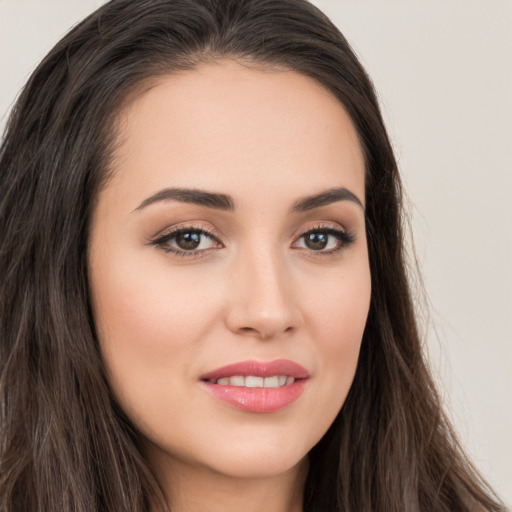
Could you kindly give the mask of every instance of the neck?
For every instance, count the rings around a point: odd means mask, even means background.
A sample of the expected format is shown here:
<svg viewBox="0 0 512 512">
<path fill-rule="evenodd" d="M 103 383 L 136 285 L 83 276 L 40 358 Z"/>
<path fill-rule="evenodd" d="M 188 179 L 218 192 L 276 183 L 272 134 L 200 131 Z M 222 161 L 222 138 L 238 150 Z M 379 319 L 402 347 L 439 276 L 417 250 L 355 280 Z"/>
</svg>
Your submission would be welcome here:
<svg viewBox="0 0 512 512">
<path fill-rule="evenodd" d="M 279 475 L 251 478 L 240 478 L 215 472 L 208 468 L 193 466 L 181 462 L 163 467 L 160 463 L 156 469 L 157 475 L 167 500 L 173 512 L 262 512 L 303 512 L 303 493 L 308 467 L 308 462 L 305 458 L 294 467 Z M 164 512 L 155 506 L 152 512 Z"/>
</svg>

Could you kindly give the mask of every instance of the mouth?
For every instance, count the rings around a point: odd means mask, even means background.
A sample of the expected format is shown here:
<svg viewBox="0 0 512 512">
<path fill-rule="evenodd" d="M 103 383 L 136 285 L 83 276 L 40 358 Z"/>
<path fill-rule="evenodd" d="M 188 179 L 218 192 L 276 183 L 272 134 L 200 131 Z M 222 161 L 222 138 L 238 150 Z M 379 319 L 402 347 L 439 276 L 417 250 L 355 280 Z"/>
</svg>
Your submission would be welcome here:
<svg viewBox="0 0 512 512">
<path fill-rule="evenodd" d="M 277 360 L 269 362 L 246 361 L 225 366 L 212 371 L 202 376 L 200 380 L 203 386 L 213 397 L 230 406 L 247 412 L 260 413 L 276 412 L 290 405 L 300 397 L 309 378 L 308 371 L 300 365 L 288 360 Z"/>
<path fill-rule="evenodd" d="M 207 381 L 217 385 L 225 385 L 250 388 L 276 388 L 292 384 L 296 381 L 295 377 L 284 375 L 278 375 L 267 377 L 248 375 L 250 376 L 236 375 L 238 376 L 224 377 Z"/>
</svg>

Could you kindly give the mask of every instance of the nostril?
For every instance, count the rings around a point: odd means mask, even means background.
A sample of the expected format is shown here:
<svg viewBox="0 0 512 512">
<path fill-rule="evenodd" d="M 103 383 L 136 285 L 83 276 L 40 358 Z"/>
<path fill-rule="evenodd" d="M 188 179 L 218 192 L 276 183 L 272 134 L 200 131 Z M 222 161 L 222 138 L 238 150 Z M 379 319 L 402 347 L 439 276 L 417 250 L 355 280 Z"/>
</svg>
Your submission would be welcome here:
<svg viewBox="0 0 512 512">
<path fill-rule="evenodd" d="M 239 329 L 241 330 L 239 331 L 246 333 L 256 332 L 256 329 L 249 327 L 243 327 Z"/>
<path fill-rule="evenodd" d="M 237 330 L 241 334 L 247 334 L 259 337 L 264 340 L 272 338 L 279 335 L 279 333 L 284 334 L 289 334 L 294 330 L 294 326 L 288 326 L 282 330 L 276 329 L 262 329 L 264 328 L 259 329 L 254 327 L 242 327 Z"/>
</svg>

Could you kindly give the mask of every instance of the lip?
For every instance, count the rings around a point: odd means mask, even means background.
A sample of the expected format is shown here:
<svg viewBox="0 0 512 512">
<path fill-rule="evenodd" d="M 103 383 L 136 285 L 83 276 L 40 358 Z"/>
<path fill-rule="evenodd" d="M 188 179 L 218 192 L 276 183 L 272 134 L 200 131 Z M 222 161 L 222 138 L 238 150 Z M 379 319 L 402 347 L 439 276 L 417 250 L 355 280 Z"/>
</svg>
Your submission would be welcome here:
<svg viewBox="0 0 512 512">
<path fill-rule="evenodd" d="M 234 376 L 238 375 L 243 376 L 251 376 L 269 377 L 275 375 L 285 375 L 294 377 L 296 379 L 304 379 L 309 377 L 308 371 L 302 366 L 292 361 L 283 359 L 271 361 L 266 362 L 253 360 L 243 361 L 218 368 L 201 376 L 200 379 L 204 381 L 209 381 L 221 378 Z"/>
<path fill-rule="evenodd" d="M 288 360 L 281 359 L 276 361 L 264 362 L 251 360 L 228 365 L 214 370 L 201 376 L 201 384 L 204 389 L 217 399 L 232 407 L 246 412 L 259 413 L 269 413 L 276 412 L 290 405 L 298 399 L 303 392 L 309 377 L 308 371 L 300 365 Z M 252 388 L 238 386 L 215 384 L 215 380 L 225 377 L 238 376 L 249 376 L 268 377 L 276 375 L 287 375 L 297 379 L 291 384 L 273 388 L 256 387 Z"/>
</svg>

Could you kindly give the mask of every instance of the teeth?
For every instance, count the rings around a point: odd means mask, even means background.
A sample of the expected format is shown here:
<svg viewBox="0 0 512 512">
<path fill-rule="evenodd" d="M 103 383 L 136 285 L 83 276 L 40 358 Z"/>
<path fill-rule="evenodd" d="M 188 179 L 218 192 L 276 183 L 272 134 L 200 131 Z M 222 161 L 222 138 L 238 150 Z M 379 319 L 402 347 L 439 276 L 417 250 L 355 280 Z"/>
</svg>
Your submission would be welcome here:
<svg viewBox="0 0 512 512">
<path fill-rule="evenodd" d="M 235 386 L 245 386 L 245 378 L 242 376 L 234 376 L 230 378 L 228 378 L 226 379 L 230 385 Z M 223 379 L 218 379 L 221 380 L 225 380 Z"/>
<path fill-rule="evenodd" d="M 278 387 L 278 376 L 274 376 L 270 377 L 267 377 L 263 379 L 263 387 Z"/>
<path fill-rule="evenodd" d="M 263 387 L 263 381 L 264 381 L 263 377 L 247 376 L 245 379 L 245 386 L 248 387 Z"/>
<path fill-rule="evenodd" d="M 215 384 L 254 388 L 254 387 L 263 388 L 271 388 L 280 387 L 291 384 L 295 381 L 294 377 L 283 375 L 275 375 L 277 376 L 265 377 L 266 378 L 255 376 L 236 376 L 220 378 L 215 381 Z"/>
</svg>

